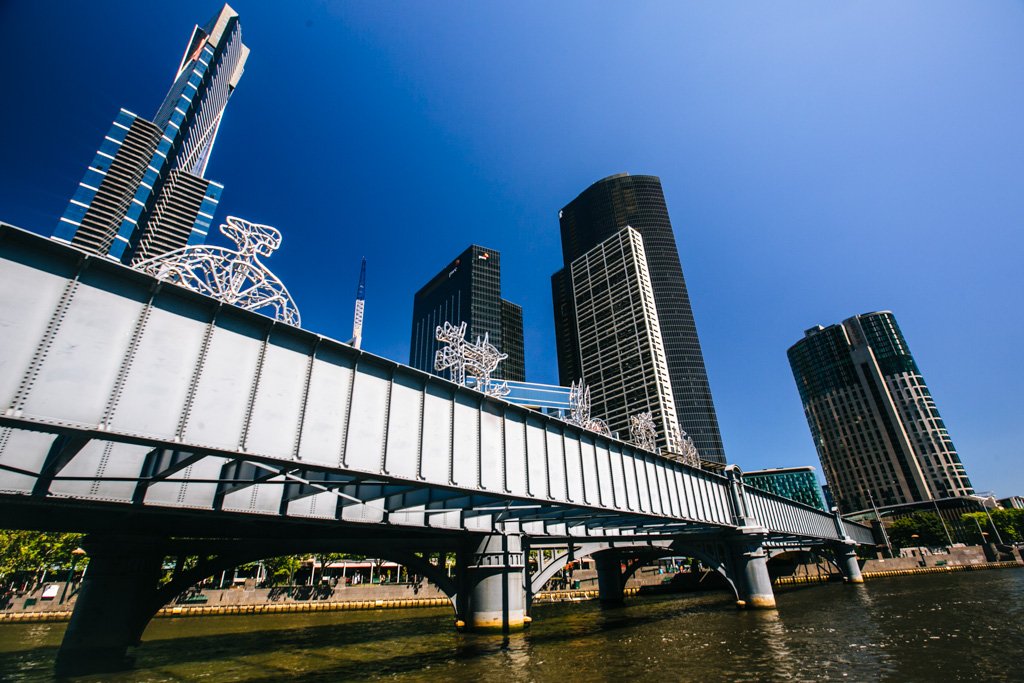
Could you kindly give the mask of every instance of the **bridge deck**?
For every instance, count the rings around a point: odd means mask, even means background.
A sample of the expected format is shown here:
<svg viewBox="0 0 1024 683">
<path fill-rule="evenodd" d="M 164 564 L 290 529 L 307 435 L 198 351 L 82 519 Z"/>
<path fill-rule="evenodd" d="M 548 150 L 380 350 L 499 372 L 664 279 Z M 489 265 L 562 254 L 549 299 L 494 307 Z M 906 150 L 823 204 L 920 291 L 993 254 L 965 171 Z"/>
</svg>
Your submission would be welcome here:
<svg viewBox="0 0 1024 683">
<path fill-rule="evenodd" d="M 736 527 L 728 478 L 673 461 L 328 339 L 218 302 L 10 226 L 0 225 L 0 503 L 44 499 L 51 506 L 89 504 L 187 510 L 349 526 L 375 526 L 484 532 L 515 522 L 527 534 L 546 536 L 668 535 Z M 833 515 L 751 488 L 744 489 L 751 515 L 779 541 L 841 538 Z M 870 529 L 845 521 L 845 534 L 857 542 L 872 543 Z"/>
</svg>

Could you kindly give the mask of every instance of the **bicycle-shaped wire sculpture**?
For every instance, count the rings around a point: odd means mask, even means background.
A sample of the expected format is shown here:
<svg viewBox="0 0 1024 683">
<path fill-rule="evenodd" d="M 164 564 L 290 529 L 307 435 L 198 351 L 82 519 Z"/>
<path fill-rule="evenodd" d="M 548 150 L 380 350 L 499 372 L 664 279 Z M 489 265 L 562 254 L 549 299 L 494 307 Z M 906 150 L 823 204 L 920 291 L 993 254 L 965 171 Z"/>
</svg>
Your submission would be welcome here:
<svg viewBox="0 0 1024 683">
<path fill-rule="evenodd" d="M 230 215 L 220 227 L 221 232 L 238 246 L 236 250 L 218 246 L 202 245 L 184 247 L 141 262 L 134 267 L 156 277 L 249 311 L 257 312 L 297 327 L 301 325 L 300 315 L 294 301 L 284 285 L 257 257 L 268 257 L 281 246 L 281 232 L 271 226 L 256 224 Z"/>
</svg>

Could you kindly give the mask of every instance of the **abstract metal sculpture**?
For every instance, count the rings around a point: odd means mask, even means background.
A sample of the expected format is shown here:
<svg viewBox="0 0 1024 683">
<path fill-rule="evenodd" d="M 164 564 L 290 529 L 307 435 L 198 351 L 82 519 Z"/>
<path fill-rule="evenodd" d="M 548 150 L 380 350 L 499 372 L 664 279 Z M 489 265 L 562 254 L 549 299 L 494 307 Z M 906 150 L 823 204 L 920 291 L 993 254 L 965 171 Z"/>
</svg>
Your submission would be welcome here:
<svg viewBox="0 0 1024 683">
<path fill-rule="evenodd" d="M 610 429 L 603 419 L 591 417 L 591 404 L 590 389 L 581 379 L 578 384 L 574 381 L 571 385 L 569 398 L 570 408 L 569 422 L 585 429 L 607 436 L 611 436 Z"/>
<path fill-rule="evenodd" d="M 631 442 L 638 447 L 648 451 L 657 452 L 656 437 L 656 430 L 651 411 L 647 411 L 630 417 L 630 425 L 629 430 Z"/>
<path fill-rule="evenodd" d="M 253 223 L 230 215 L 220 227 L 220 231 L 237 245 L 237 250 L 217 246 L 201 245 L 185 247 L 141 262 L 134 267 L 149 274 L 246 310 L 258 312 L 291 325 L 300 326 L 300 316 L 296 305 L 282 282 L 258 260 L 259 256 L 268 256 L 281 245 L 281 233 L 273 227 Z"/>
<path fill-rule="evenodd" d="M 683 463 L 696 467 L 700 467 L 701 463 L 699 453 L 691 437 L 683 431 L 681 435 L 680 448 Z"/>
<path fill-rule="evenodd" d="M 434 366 L 436 371 L 450 370 L 450 379 L 458 384 L 470 386 L 488 395 L 499 397 L 507 395 L 510 391 L 506 382 L 497 382 L 490 377 L 501 361 L 507 359 L 508 355 L 501 352 L 489 341 L 489 336 L 486 332 L 483 339 L 478 338 L 472 345 L 465 340 L 466 323 L 462 322 L 457 328 L 449 322 L 445 322 L 443 326 L 438 326 L 435 331 L 435 338 L 445 346 L 436 352 Z M 467 383 L 467 379 L 473 380 L 471 384 Z"/>
</svg>

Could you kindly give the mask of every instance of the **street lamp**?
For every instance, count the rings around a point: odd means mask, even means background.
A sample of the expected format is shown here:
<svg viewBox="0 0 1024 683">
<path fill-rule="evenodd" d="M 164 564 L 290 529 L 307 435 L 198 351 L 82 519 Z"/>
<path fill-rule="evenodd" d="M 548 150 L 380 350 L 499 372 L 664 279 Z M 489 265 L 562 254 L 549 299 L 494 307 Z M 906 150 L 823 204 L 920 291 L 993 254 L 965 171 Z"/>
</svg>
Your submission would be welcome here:
<svg viewBox="0 0 1024 683">
<path fill-rule="evenodd" d="M 72 565 L 70 570 L 60 599 L 59 604 L 63 604 L 67 595 L 68 588 L 73 579 L 75 570 L 78 562 L 82 557 L 86 555 L 86 551 L 80 547 L 77 547 L 71 551 L 72 559 Z"/>
<path fill-rule="evenodd" d="M 983 497 L 984 496 L 973 495 L 975 496 L 968 496 L 975 499 L 980 502 L 988 518 L 990 525 L 995 533 L 997 541 L 1002 546 L 1003 542 L 996 526 L 995 525 L 991 516 L 987 502 L 989 498 L 993 498 L 993 496 Z"/>
<path fill-rule="evenodd" d="M 866 491 L 877 521 L 881 530 L 883 537 L 889 553 L 890 558 L 894 557 L 892 546 L 884 525 L 880 517 L 879 512 L 872 495 L 870 491 Z"/>
</svg>

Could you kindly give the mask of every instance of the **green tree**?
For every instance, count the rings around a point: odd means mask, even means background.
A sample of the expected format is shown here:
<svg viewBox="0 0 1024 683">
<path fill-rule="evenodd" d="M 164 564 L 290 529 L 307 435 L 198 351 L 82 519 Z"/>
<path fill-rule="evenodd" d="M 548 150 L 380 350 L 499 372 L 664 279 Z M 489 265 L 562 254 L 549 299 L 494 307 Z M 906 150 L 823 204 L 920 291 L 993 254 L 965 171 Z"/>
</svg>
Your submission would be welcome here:
<svg viewBox="0 0 1024 683">
<path fill-rule="evenodd" d="M 977 537 L 978 527 L 989 535 L 986 541 L 994 542 L 999 538 L 1008 543 L 1021 541 L 1024 537 L 1024 509 L 993 509 L 987 514 L 983 512 L 975 512 L 962 515 L 961 519 Z M 994 532 L 989 520 L 989 514 L 998 531 L 998 535 Z"/>
<path fill-rule="evenodd" d="M 888 536 L 893 546 L 898 549 L 922 546 L 945 546 L 948 542 L 941 520 L 936 514 L 928 512 L 918 511 L 907 517 L 896 519 L 887 529 Z"/>
<path fill-rule="evenodd" d="M 74 563 L 72 551 L 80 545 L 83 537 L 81 534 L 11 530 L 0 530 L 0 581 L 16 572 L 35 572 L 41 575 L 46 570 L 69 570 Z M 77 567 L 84 567 L 84 561 L 79 561 Z"/>
</svg>

